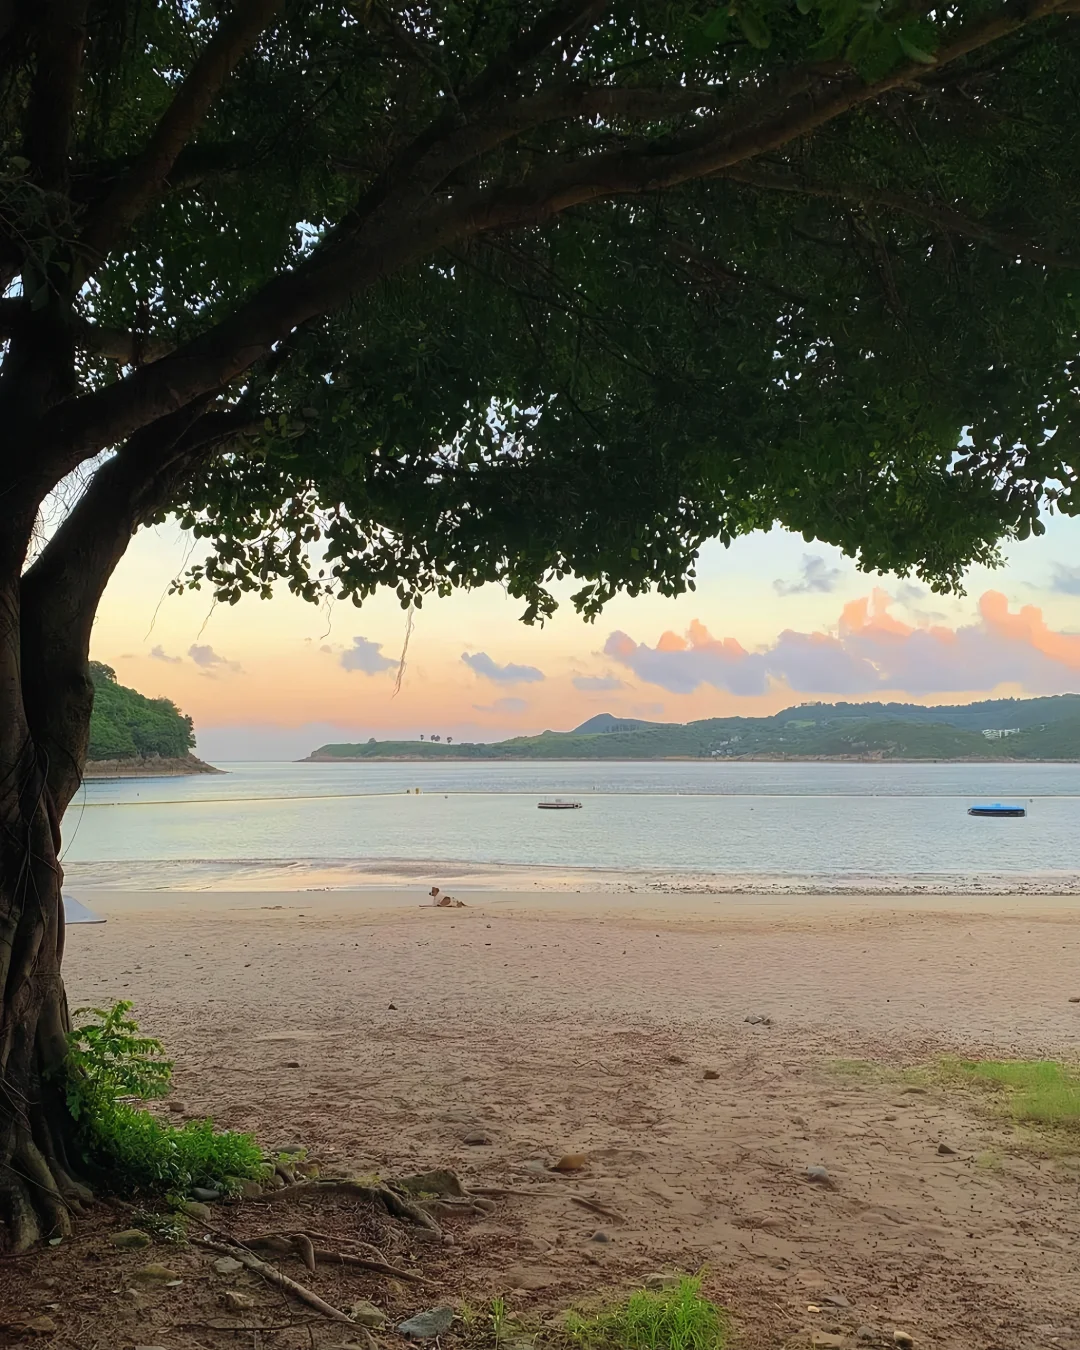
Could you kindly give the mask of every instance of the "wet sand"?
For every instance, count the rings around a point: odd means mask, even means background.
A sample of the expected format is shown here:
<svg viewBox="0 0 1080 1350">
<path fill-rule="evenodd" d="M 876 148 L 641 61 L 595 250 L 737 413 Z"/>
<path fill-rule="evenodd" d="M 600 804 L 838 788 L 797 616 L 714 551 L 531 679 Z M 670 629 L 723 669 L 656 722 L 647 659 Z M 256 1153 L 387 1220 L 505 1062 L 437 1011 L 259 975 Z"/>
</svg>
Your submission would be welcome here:
<svg viewBox="0 0 1080 1350">
<path fill-rule="evenodd" d="M 474 1226 L 462 1288 L 497 1290 L 520 1283 L 523 1264 L 536 1288 L 516 1299 L 553 1303 L 666 1266 L 709 1269 L 710 1288 L 734 1309 L 745 1346 L 807 1346 L 814 1332 L 854 1339 L 860 1325 L 889 1342 L 896 1327 L 935 1347 L 1080 1347 L 1080 1296 L 1073 1260 L 1080 1231 L 1075 1158 L 1039 1156 L 966 1096 L 937 1087 L 911 1093 L 891 1071 L 947 1054 L 1075 1057 L 1080 1034 L 1080 904 L 1074 897 L 645 895 L 629 892 L 457 891 L 468 909 L 432 910 L 420 889 L 249 893 L 86 892 L 108 924 L 70 930 L 66 971 L 73 1006 L 130 997 L 146 1030 L 163 1038 L 177 1062 L 175 1094 L 187 1114 L 254 1131 L 269 1145 L 303 1140 L 328 1168 L 389 1172 L 451 1165 L 469 1179 L 538 1190 Z M 556 1181 L 532 1160 L 587 1153 L 586 1172 Z M 626 1222 L 612 1223 L 567 1199 L 572 1190 L 614 1209 Z M 874 1060 L 883 1070 L 841 1072 L 834 1060 Z M 812 1185 L 806 1166 L 827 1167 L 832 1185 Z M 465 1144 L 474 1130 L 491 1142 Z"/>
</svg>

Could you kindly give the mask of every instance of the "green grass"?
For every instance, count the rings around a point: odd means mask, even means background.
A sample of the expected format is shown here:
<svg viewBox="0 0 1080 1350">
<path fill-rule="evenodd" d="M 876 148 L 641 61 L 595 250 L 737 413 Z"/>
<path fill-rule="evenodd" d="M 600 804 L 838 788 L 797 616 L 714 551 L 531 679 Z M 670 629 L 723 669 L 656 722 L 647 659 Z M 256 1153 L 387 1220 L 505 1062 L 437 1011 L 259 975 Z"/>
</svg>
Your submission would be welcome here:
<svg viewBox="0 0 1080 1350">
<path fill-rule="evenodd" d="M 701 1276 L 684 1278 L 671 1289 L 659 1291 L 637 1290 L 620 1302 L 589 1316 L 571 1312 L 564 1322 L 565 1333 L 580 1350 L 722 1350 L 727 1342 L 727 1324 L 723 1311 L 701 1294 Z"/>
<path fill-rule="evenodd" d="M 1018 1123 L 1073 1129 L 1080 1129 L 1080 1072 L 1056 1061 L 946 1061 L 943 1067 L 949 1072 L 969 1082 L 986 1086 L 1001 1094 L 1008 1112 Z"/>
</svg>

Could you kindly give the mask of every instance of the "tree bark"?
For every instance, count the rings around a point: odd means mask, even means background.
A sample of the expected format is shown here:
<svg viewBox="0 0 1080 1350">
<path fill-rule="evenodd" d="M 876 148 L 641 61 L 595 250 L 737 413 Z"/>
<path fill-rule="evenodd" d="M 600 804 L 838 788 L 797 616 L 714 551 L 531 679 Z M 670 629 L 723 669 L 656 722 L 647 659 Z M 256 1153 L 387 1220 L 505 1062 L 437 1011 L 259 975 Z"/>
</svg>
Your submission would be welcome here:
<svg viewBox="0 0 1080 1350">
<path fill-rule="evenodd" d="M 94 697 L 87 664 L 90 632 L 101 593 L 136 530 L 168 502 L 195 465 L 252 426 L 241 412 L 205 413 L 190 408 L 143 430 L 102 467 L 32 567 L 20 576 L 33 522 L 33 512 L 14 513 L 0 528 L 0 1244 L 22 1251 L 43 1237 L 65 1234 L 90 1193 L 79 1177 L 80 1155 L 65 1092 L 68 1010 L 61 972 L 64 938 L 59 821 L 81 781 Z"/>
<path fill-rule="evenodd" d="M 47 785 L 47 767 L 30 734 L 22 693 L 19 592 L 17 575 L 0 581 L 0 796 L 0 1221 L 9 1247 L 19 1252 L 44 1237 L 69 1233 L 72 1217 L 90 1194 L 76 1177 L 73 1123 L 65 1101 L 63 1071 L 69 1015 L 60 971 L 64 941 L 62 871 L 59 861 L 59 819 Z"/>
</svg>

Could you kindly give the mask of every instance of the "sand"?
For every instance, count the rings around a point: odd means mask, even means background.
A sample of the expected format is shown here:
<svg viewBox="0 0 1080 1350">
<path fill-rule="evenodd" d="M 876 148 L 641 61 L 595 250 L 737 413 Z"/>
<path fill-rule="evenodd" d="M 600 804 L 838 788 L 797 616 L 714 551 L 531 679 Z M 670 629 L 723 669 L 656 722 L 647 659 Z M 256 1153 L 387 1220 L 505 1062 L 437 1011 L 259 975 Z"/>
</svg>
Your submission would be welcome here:
<svg viewBox="0 0 1080 1350">
<path fill-rule="evenodd" d="M 230 893 L 97 892 L 86 897 L 110 922 L 70 930 L 66 973 L 73 1006 L 130 997 L 142 1022 L 175 1054 L 178 1118 L 211 1114 L 222 1125 L 256 1131 L 268 1145 L 304 1141 L 326 1169 L 393 1172 L 451 1165 L 470 1181 L 529 1190 L 468 1227 L 444 1294 L 529 1290 L 511 1295 L 512 1307 L 549 1306 L 662 1269 L 708 1269 L 708 1289 L 733 1311 L 742 1347 L 809 1346 L 815 1333 L 855 1347 L 859 1327 L 890 1345 L 895 1327 L 934 1347 L 1080 1347 L 1080 1288 L 1074 1274 L 1080 1225 L 1075 1158 L 1040 1155 L 973 1097 L 937 1086 L 913 1093 L 894 1071 L 944 1055 L 1075 1056 L 1080 1009 L 1080 903 L 1073 897 L 749 897 L 615 893 L 459 892 L 468 909 L 421 909 L 417 891 Z M 128 1337 L 177 1349 L 244 1343 L 209 1330 L 183 1329 L 163 1304 L 145 1309 Z M 555 1178 L 536 1161 L 586 1153 L 585 1171 Z M 338 1343 L 336 1329 L 290 1341 L 287 1331 L 263 1339 L 267 1347 Z M 621 1215 L 621 1223 L 571 1201 L 574 1194 Z M 826 1167 L 831 1186 L 807 1180 L 808 1165 Z M 874 1060 L 873 1071 L 837 1065 L 835 1060 Z M 491 1142 L 465 1144 L 474 1130 Z"/>
</svg>

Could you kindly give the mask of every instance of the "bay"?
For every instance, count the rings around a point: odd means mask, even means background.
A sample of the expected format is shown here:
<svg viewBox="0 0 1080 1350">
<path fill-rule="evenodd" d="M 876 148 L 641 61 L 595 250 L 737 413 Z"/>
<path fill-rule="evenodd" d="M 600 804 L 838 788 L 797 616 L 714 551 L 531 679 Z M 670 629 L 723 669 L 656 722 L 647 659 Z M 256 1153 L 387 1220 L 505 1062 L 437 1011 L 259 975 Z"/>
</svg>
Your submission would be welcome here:
<svg viewBox="0 0 1080 1350">
<path fill-rule="evenodd" d="M 1080 873 L 1080 766 L 1069 764 L 896 764 L 651 762 L 231 764 L 222 776 L 88 781 L 63 822 L 68 877 L 84 885 L 194 885 L 203 875 L 219 886 L 235 874 L 288 867 L 296 874 L 383 862 L 435 862 L 716 876 L 814 878 L 948 876 L 1062 877 Z M 975 801 L 1022 802 L 1029 814 L 1021 820 L 982 820 L 966 815 Z M 581 811 L 539 812 L 540 798 L 570 796 L 583 802 Z"/>
</svg>

